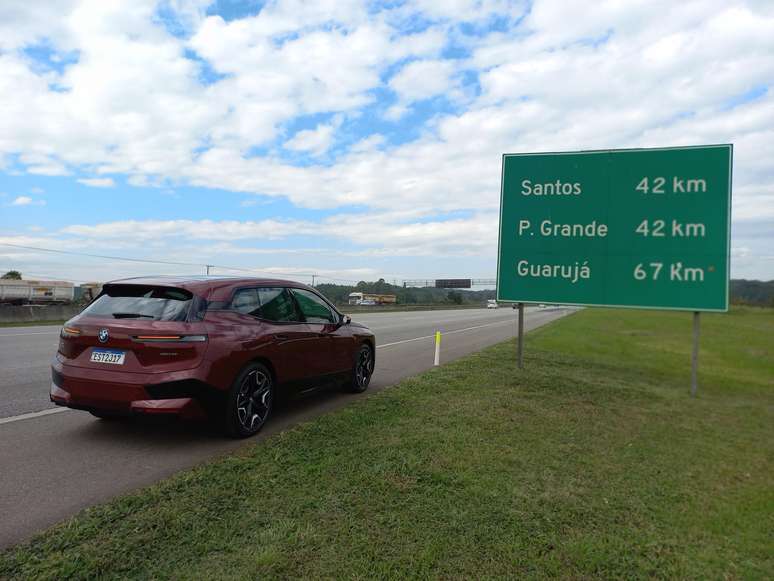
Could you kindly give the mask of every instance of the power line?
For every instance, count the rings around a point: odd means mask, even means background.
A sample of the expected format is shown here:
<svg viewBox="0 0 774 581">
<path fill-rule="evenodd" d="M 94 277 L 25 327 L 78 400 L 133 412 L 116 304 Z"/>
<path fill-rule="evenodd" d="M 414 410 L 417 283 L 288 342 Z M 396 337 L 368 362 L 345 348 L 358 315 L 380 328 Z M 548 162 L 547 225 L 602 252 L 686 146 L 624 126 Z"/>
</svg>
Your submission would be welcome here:
<svg viewBox="0 0 774 581">
<path fill-rule="evenodd" d="M 111 260 L 118 260 L 139 263 L 158 264 L 178 266 L 194 266 L 206 268 L 209 272 L 209 268 L 216 268 L 241 272 L 268 274 L 275 276 L 278 274 L 273 272 L 214 264 L 198 263 L 148 259 L 112 256 L 79 252 L 22 245 L 0 242 L 0 246 L 4 246 L 26 250 L 88 257 Z M 312 277 L 314 273 L 302 273 L 288 272 L 279 274 L 290 276 L 295 276 Z"/>
<path fill-rule="evenodd" d="M 143 263 L 150 263 L 172 265 L 195 266 L 207 266 L 199 263 L 176 262 L 170 261 L 164 261 L 149 259 L 143 259 L 111 256 L 94 254 L 79 252 L 45 248 L 6 243 L 0 243 L 0 245 L 21 249 L 59 254 L 63 254 L 105 259 L 114 260 L 119 260 Z"/>
</svg>

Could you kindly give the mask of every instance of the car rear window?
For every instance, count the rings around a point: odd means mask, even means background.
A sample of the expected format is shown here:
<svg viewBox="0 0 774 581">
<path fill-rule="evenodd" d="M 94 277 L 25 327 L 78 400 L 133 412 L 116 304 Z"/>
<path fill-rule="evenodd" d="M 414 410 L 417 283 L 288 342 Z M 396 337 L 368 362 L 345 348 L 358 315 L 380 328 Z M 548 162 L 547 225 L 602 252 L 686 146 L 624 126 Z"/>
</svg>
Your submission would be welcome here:
<svg viewBox="0 0 774 581">
<path fill-rule="evenodd" d="M 184 289 L 167 287 L 160 287 L 141 285 L 106 285 L 101 295 L 83 311 L 84 315 L 99 317 L 110 317 L 118 319 L 142 319 L 164 321 L 183 321 L 187 318 L 193 297 L 192 293 Z"/>
</svg>

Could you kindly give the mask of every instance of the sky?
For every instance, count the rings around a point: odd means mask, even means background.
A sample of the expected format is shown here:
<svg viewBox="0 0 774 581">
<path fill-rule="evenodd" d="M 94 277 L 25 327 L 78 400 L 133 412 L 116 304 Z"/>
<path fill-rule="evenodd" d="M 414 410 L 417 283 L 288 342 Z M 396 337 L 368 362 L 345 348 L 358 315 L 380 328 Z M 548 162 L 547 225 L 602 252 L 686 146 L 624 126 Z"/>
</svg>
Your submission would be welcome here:
<svg viewBox="0 0 774 581">
<path fill-rule="evenodd" d="M 28 278 L 55 278 L 80 282 L 156 273 L 201 274 L 208 263 L 216 274 L 271 273 L 306 281 L 335 282 L 429 278 L 495 278 L 501 159 L 503 153 L 734 143 L 731 273 L 733 278 L 774 279 L 774 3 L 769 0 L 600 0 L 596 2 L 471 0 L 315 1 L 155 0 L 6 0 L 0 3 L 0 270 L 19 269 Z M 187 263 L 174 265 L 121 261 L 118 257 Z M 42 252 L 21 246 L 77 253 Z"/>
</svg>

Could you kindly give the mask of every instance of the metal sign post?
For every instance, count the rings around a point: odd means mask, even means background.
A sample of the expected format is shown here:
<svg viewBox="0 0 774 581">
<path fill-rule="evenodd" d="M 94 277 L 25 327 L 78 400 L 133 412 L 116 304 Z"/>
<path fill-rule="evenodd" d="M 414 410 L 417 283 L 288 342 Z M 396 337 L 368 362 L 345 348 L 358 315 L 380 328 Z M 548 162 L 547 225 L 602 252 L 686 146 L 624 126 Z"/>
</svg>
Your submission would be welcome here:
<svg viewBox="0 0 774 581">
<path fill-rule="evenodd" d="M 700 312 L 696 310 L 693 314 L 693 340 L 691 364 L 692 367 L 691 372 L 691 396 L 694 397 L 697 395 L 697 382 L 698 364 L 700 325 Z"/>
<path fill-rule="evenodd" d="M 517 355 L 518 359 L 518 368 L 523 370 L 524 366 L 523 360 L 524 344 L 524 303 L 519 302 L 518 305 L 518 351 Z"/>
</svg>

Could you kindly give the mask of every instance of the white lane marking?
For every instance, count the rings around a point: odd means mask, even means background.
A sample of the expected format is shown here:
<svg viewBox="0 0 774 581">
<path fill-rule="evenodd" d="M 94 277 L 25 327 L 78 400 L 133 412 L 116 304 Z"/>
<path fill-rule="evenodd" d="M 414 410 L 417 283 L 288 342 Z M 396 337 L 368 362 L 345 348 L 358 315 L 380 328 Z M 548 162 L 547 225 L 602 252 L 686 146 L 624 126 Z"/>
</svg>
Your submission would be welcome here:
<svg viewBox="0 0 774 581">
<path fill-rule="evenodd" d="M 515 323 L 511 319 L 494 323 L 479 325 L 457 330 L 442 332 L 442 336 L 445 335 L 453 334 L 482 328 Z M 435 334 L 431 335 L 393 342 L 380 345 L 377 345 L 377 349 L 410 342 L 433 338 L 435 337 Z"/>
<path fill-rule="evenodd" d="M 53 331 L 49 332 L 38 332 L 22 333 L 0 334 L 0 338 L 7 337 L 23 336 L 34 335 L 58 335 L 60 331 Z"/>
<path fill-rule="evenodd" d="M 69 411 L 69 408 L 59 407 L 35 412 L 18 415 L 5 418 L 0 418 L 0 425 L 33 418 Z"/>
</svg>

